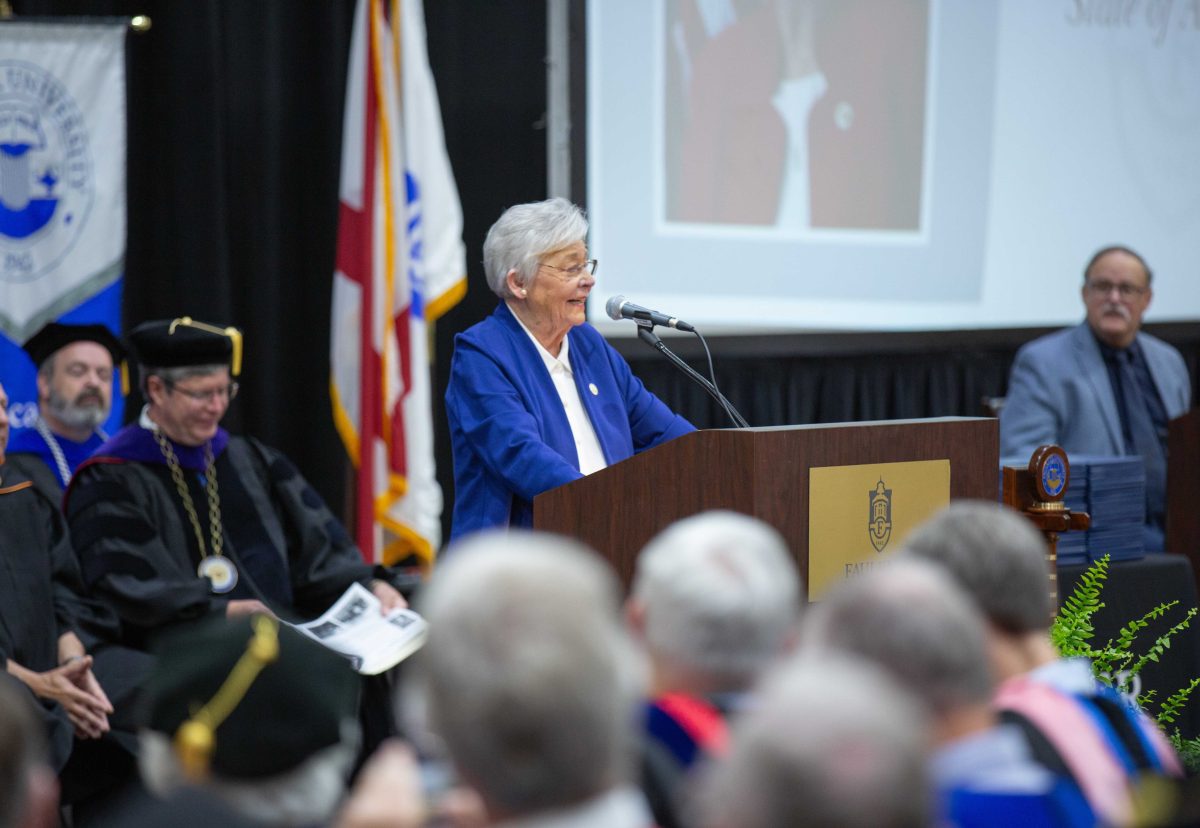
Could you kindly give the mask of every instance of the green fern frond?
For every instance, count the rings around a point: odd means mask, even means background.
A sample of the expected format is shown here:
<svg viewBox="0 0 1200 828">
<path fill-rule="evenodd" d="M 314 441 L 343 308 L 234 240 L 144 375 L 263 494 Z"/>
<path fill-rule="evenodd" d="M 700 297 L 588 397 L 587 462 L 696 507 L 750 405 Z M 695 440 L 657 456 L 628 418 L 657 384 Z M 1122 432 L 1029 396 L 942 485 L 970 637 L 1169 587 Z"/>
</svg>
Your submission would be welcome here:
<svg viewBox="0 0 1200 828">
<path fill-rule="evenodd" d="M 1107 577 L 1108 555 L 1094 562 L 1082 575 L 1073 592 L 1063 601 L 1050 630 L 1051 639 L 1058 652 L 1065 657 L 1093 657 L 1094 651 L 1090 643 L 1095 631 L 1091 621 L 1093 615 L 1105 605 L 1100 599 L 1102 588 Z"/>
<path fill-rule="evenodd" d="M 1184 619 L 1159 636 L 1143 655 L 1132 664 L 1131 671 L 1135 676 L 1148 661 L 1158 662 L 1170 645 L 1170 639 L 1189 627 L 1192 619 L 1197 613 L 1197 608 L 1190 608 L 1186 614 Z M 1179 601 L 1171 602 L 1172 606 Z"/>
<path fill-rule="evenodd" d="M 1162 702 L 1159 709 L 1155 715 L 1156 720 L 1160 726 L 1164 727 L 1168 724 L 1173 724 L 1179 712 L 1187 703 L 1192 693 L 1200 684 L 1200 677 L 1192 679 L 1187 686 L 1182 688 Z"/>
<path fill-rule="evenodd" d="M 1169 740 L 1179 756 L 1189 777 L 1200 772 L 1200 737 L 1183 738 L 1177 727 L 1168 736 Z"/>
<path fill-rule="evenodd" d="M 1109 559 L 1107 555 L 1092 563 L 1081 576 L 1072 594 L 1065 598 L 1051 628 L 1051 639 L 1062 657 L 1088 657 L 1097 680 L 1126 694 L 1130 692 L 1135 678 L 1146 664 L 1160 661 L 1170 648 L 1173 637 L 1188 628 L 1199 610 L 1191 607 L 1182 620 L 1157 637 L 1144 652 L 1138 653 L 1139 634 L 1167 616 L 1180 602 L 1174 601 L 1160 604 L 1140 617 L 1125 624 L 1115 637 L 1098 646 L 1092 642 L 1095 632 L 1091 620 L 1095 613 L 1106 605 L 1099 599 L 1108 574 Z M 1200 678 L 1196 678 L 1162 702 L 1154 716 L 1161 727 L 1173 723 L 1200 683 Z M 1200 772 L 1200 737 L 1184 740 L 1176 729 L 1170 739 L 1191 772 Z M 1137 698 L 1138 706 L 1147 709 L 1157 701 L 1155 691 L 1148 691 Z"/>
</svg>

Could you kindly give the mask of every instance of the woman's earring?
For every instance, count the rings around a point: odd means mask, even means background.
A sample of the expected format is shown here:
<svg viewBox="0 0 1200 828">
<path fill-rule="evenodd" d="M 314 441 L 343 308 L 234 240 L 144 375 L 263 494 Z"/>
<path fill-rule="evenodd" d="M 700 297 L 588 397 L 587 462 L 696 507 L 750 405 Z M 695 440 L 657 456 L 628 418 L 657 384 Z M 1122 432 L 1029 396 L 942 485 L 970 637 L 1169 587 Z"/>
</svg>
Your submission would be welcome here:
<svg viewBox="0 0 1200 828">
<path fill-rule="evenodd" d="M 527 290 L 525 289 L 521 289 L 519 294 L 523 297 L 527 296 Z"/>
</svg>

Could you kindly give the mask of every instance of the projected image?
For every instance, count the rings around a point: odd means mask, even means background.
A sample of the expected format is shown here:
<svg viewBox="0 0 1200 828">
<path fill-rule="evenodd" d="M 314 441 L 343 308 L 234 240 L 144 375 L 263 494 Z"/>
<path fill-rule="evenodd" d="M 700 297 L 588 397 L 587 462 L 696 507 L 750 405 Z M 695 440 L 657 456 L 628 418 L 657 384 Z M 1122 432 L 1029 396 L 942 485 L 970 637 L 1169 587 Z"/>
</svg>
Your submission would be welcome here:
<svg viewBox="0 0 1200 828">
<path fill-rule="evenodd" d="M 1080 320 L 1079 263 L 1102 245 L 1121 241 L 1144 253 L 1156 269 L 1153 312 L 1172 319 L 1194 318 L 1200 301 L 1194 278 L 1200 253 L 1200 22 L 1194 2 L 1132 4 L 1138 13 L 1110 14 L 1112 3 L 1047 0 L 617 0 L 588 3 L 588 171 L 589 249 L 605 263 L 596 291 L 669 312 L 707 331 L 886 330 L 1065 325 Z M 632 326 L 610 321 L 611 335 L 633 335 Z M 591 321 L 604 326 L 604 302 L 596 302 Z"/>
<path fill-rule="evenodd" d="M 921 230 L 930 0 L 665 0 L 663 113 L 664 217 L 669 222 L 732 224 L 802 230 L 811 228 L 911 232 Z"/>
</svg>

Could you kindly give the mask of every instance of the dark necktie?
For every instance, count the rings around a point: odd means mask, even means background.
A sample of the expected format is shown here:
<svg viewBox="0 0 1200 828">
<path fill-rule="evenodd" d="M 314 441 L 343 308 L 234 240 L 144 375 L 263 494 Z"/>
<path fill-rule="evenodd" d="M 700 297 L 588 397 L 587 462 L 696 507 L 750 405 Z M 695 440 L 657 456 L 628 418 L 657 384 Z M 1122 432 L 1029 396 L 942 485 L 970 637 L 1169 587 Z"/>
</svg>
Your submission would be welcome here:
<svg viewBox="0 0 1200 828">
<path fill-rule="evenodd" d="M 1165 503 L 1166 471 L 1166 457 L 1161 439 L 1154 425 L 1133 361 L 1133 355 L 1128 349 L 1118 353 L 1117 358 L 1120 369 L 1122 391 L 1133 445 L 1126 447 L 1142 457 L 1144 463 L 1146 478 L 1147 522 L 1162 526 Z"/>
</svg>

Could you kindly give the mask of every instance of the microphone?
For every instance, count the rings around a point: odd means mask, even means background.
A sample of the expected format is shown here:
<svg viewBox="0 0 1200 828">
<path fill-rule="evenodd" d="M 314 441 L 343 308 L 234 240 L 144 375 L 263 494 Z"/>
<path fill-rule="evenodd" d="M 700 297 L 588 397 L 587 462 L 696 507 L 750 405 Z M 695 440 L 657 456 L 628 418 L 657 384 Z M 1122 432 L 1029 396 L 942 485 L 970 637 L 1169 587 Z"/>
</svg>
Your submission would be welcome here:
<svg viewBox="0 0 1200 828">
<path fill-rule="evenodd" d="M 642 307 L 629 301 L 622 295 L 617 295 L 610 298 L 606 304 L 607 315 L 614 320 L 619 320 L 623 318 L 647 321 L 654 325 L 660 325 L 686 332 L 695 332 L 694 327 L 686 322 L 659 312 Z"/>
</svg>

